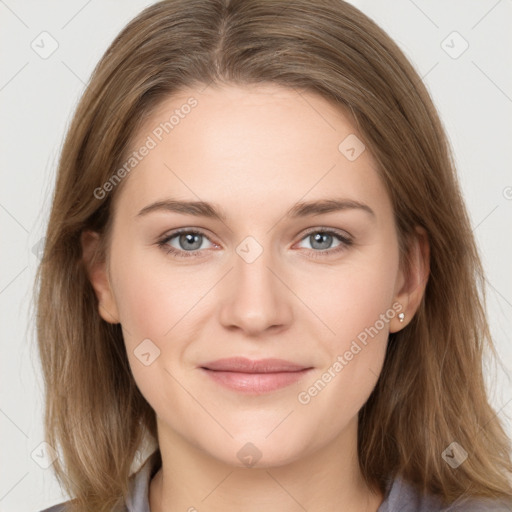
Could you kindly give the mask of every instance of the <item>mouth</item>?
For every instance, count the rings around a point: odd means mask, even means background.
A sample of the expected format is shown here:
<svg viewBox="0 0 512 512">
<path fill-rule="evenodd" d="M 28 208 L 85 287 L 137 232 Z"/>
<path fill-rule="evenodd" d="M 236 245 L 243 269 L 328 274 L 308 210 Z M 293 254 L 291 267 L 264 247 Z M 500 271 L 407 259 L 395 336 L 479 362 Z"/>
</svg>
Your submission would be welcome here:
<svg viewBox="0 0 512 512">
<path fill-rule="evenodd" d="M 246 358 L 236 357 L 209 362 L 198 368 L 217 384 L 235 391 L 247 394 L 262 394 L 271 392 L 293 384 L 311 372 L 313 368 L 280 359 L 251 360 Z"/>
</svg>

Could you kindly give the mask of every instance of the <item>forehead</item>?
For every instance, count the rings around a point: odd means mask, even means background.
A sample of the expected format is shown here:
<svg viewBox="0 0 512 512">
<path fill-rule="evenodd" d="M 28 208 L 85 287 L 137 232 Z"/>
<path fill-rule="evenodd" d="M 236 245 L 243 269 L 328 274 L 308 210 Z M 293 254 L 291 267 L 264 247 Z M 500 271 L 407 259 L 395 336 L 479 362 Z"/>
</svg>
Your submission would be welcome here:
<svg viewBox="0 0 512 512">
<path fill-rule="evenodd" d="M 123 185 L 122 202 L 132 210 L 144 208 L 148 202 L 163 199 L 167 196 L 229 204 L 236 209 L 251 207 L 269 208 L 276 203 L 288 207 L 300 200 L 306 200 L 336 194 L 363 201 L 379 199 L 384 191 L 373 160 L 347 111 L 313 93 L 266 84 L 247 86 L 228 86 L 184 89 L 160 103 L 134 137 L 131 150 L 139 153 L 146 146 L 145 155 L 137 161 Z"/>
<path fill-rule="evenodd" d="M 258 85 L 216 85 L 200 88 L 183 89 L 164 100 L 156 107 L 134 138 L 137 144 L 142 143 L 147 135 L 152 135 L 159 142 L 182 142 L 186 137 L 180 137 L 180 133 L 188 135 L 190 131 L 196 131 L 194 143 L 204 145 L 208 143 L 212 145 L 237 148 L 239 151 L 245 147 L 249 150 L 256 142 L 266 142 L 265 148 L 267 152 L 280 146 L 284 149 L 297 141 L 320 136 L 324 139 L 324 145 L 335 144 L 343 134 L 356 133 L 349 111 L 341 104 L 335 105 L 317 94 L 270 84 Z M 277 140 L 272 137 L 277 134 L 287 136 Z M 294 152 L 299 151 L 298 147 L 293 145 Z"/>
</svg>

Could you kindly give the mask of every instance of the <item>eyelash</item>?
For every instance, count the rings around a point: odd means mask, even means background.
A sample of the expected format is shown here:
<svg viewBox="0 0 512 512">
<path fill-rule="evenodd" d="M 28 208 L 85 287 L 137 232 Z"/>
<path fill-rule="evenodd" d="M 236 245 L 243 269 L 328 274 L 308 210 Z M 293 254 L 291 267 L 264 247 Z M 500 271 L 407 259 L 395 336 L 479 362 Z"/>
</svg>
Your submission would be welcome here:
<svg viewBox="0 0 512 512">
<path fill-rule="evenodd" d="M 353 244 L 353 240 L 331 229 L 323 228 L 316 228 L 306 233 L 301 240 L 303 240 L 312 234 L 320 233 L 323 234 L 334 235 L 341 243 L 336 249 L 314 250 L 307 250 L 313 258 L 323 258 L 336 255 L 345 250 Z M 201 257 L 199 254 L 202 250 L 186 251 L 178 250 L 168 245 L 168 242 L 180 234 L 191 234 L 204 236 L 209 240 L 204 232 L 193 229 L 182 228 L 167 235 L 157 243 L 162 250 L 176 258 Z"/>
</svg>

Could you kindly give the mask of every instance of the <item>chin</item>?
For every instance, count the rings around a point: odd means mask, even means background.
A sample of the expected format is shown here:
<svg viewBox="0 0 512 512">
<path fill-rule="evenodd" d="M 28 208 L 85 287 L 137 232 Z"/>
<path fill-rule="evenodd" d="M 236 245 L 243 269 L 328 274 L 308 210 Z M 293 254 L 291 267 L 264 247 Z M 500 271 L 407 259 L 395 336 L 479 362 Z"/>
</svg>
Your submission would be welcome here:
<svg viewBox="0 0 512 512">
<path fill-rule="evenodd" d="M 279 436 L 272 440 L 273 433 L 267 438 L 269 430 L 256 434 L 254 432 L 250 435 L 235 436 L 235 439 L 230 439 L 212 446 L 204 446 L 204 449 L 209 452 L 211 456 L 224 463 L 238 468 L 257 469 L 262 469 L 287 465 L 306 455 L 305 445 L 298 439 L 291 439 L 289 433 L 283 437 L 287 438 L 287 443 L 283 443 Z"/>
</svg>

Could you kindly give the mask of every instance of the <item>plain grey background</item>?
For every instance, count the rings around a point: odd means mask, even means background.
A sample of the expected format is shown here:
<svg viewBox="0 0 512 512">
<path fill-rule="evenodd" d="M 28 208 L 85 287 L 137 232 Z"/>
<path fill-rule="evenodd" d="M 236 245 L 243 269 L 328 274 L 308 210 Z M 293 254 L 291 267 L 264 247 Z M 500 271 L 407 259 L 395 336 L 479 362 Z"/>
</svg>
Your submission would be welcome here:
<svg viewBox="0 0 512 512">
<path fill-rule="evenodd" d="M 0 217 L 1 241 L 0 264 L 1 364 L 2 386 L 0 392 L 1 463 L 0 470 L 0 512 L 36 511 L 68 498 L 62 494 L 52 473 L 49 454 L 41 444 L 43 440 L 42 417 L 43 391 L 33 329 L 34 321 L 31 306 L 34 275 L 38 262 L 37 250 L 43 237 L 49 211 L 58 157 L 65 132 L 77 102 L 94 67 L 111 41 L 128 21 L 153 1 L 73 0 L 68 1 L 0 0 L 0 184 Z M 386 30 L 410 59 L 428 88 L 439 111 L 454 151 L 460 179 L 487 275 L 488 315 L 502 365 L 487 367 L 491 403 L 512 436 L 512 349 L 510 333 L 512 329 L 512 222 L 512 175 L 510 161 L 512 134 L 512 69 L 510 55 L 512 44 L 512 4 L 510 0 L 454 0 L 450 1 L 400 0 L 393 3 L 370 0 L 352 0 L 354 4 Z"/>
</svg>

